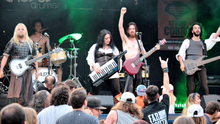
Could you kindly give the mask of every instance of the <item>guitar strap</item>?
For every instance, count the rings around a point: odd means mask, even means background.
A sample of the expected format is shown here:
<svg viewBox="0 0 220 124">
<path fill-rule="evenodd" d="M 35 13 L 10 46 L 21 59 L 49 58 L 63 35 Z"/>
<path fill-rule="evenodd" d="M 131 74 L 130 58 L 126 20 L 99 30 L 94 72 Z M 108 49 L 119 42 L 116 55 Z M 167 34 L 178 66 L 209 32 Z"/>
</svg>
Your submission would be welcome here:
<svg viewBox="0 0 220 124">
<path fill-rule="evenodd" d="M 141 53 L 142 53 L 140 45 L 138 39 L 137 41 L 138 45 Z"/>
<path fill-rule="evenodd" d="M 32 48 L 29 42 L 30 41 L 27 41 L 30 51 L 31 55 L 32 53 Z"/>
<path fill-rule="evenodd" d="M 205 44 L 204 40 L 202 40 L 203 46 L 204 46 L 203 55 L 207 56 L 207 51 L 206 42 Z"/>
</svg>

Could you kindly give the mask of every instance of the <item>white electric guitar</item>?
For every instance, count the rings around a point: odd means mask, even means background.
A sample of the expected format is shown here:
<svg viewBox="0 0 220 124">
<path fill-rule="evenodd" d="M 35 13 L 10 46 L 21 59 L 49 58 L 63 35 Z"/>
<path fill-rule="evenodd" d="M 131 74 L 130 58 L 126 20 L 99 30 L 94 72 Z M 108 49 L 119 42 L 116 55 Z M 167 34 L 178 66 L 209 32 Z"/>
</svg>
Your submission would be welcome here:
<svg viewBox="0 0 220 124">
<path fill-rule="evenodd" d="M 10 61 L 9 66 L 12 73 L 16 76 L 20 76 L 24 74 L 26 70 L 31 68 L 31 65 L 32 63 L 37 61 L 37 60 L 45 58 L 49 56 L 48 52 L 47 54 L 45 54 L 39 57 L 29 60 L 32 56 L 33 55 L 30 55 L 23 59 L 14 59 Z M 58 53 L 63 50 L 61 48 L 57 48 L 55 49 L 50 52 L 51 54 L 56 53 Z"/>
</svg>

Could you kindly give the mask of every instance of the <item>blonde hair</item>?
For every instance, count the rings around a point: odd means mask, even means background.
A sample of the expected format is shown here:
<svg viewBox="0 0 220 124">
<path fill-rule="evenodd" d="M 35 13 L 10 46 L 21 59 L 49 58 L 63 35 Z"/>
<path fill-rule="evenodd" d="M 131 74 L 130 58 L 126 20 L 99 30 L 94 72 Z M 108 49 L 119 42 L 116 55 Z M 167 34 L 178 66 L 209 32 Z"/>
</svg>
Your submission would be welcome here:
<svg viewBox="0 0 220 124">
<path fill-rule="evenodd" d="M 187 113 L 189 106 L 193 105 L 196 97 L 199 97 L 200 99 L 200 95 L 197 93 L 191 93 L 188 97 L 186 103 L 186 105 L 182 112 L 183 113 L 181 114 L 186 116 L 187 114 Z"/>
<path fill-rule="evenodd" d="M 175 104 L 176 98 L 173 93 L 174 92 L 169 92 L 169 105 L 173 104 L 173 101 Z"/>
<path fill-rule="evenodd" d="M 203 117 L 192 117 L 193 121 L 194 119 L 195 124 L 206 124 L 206 121 L 205 116 L 201 116 Z"/>
<path fill-rule="evenodd" d="M 28 33 L 26 26 L 22 23 L 18 23 L 15 28 L 13 37 L 12 37 L 10 41 L 13 43 L 17 43 L 15 44 L 20 45 L 22 44 L 20 43 L 17 35 L 18 33 L 17 34 L 18 30 L 18 27 L 21 26 L 24 28 L 24 40 L 25 38 L 24 42 L 25 42 L 29 41 L 31 45 L 33 45 L 33 41 L 29 38 Z"/>
<path fill-rule="evenodd" d="M 168 93 L 169 99 L 169 105 L 173 104 L 173 101 L 175 104 L 176 99 L 175 94 L 174 96 L 173 91 L 169 91 L 169 95 Z M 163 88 L 162 93 L 163 95 L 164 90 Z"/>
<path fill-rule="evenodd" d="M 133 117 L 137 117 L 138 119 L 142 119 L 143 118 L 143 114 L 142 113 L 138 107 L 137 104 L 123 102 L 119 102 L 114 106 L 113 106 L 111 110 L 120 110 L 126 113 L 132 114 L 130 115 Z"/>
<path fill-rule="evenodd" d="M 194 120 L 190 117 L 186 116 L 181 116 L 177 117 L 174 121 L 173 124 L 181 124 L 179 123 L 184 124 L 195 124 Z"/>
<path fill-rule="evenodd" d="M 23 109 L 25 112 L 26 120 L 26 124 L 37 124 L 38 123 L 37 118 L 37 113 L 36 112 L 33 108 L 25 107 Z"/>
</svg>

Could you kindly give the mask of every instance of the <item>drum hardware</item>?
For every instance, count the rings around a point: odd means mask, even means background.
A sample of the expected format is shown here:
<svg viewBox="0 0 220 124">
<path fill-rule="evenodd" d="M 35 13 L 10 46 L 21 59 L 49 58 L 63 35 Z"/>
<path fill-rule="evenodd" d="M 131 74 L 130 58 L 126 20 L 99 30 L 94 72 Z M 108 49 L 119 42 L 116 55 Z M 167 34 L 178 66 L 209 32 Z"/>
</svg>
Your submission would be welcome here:
<svg viewBox="0 0 220 124">
<path fill-rule="evenodd" d="M 7 91 L 8 91 L 8 87 L 4 85 L 4 83 L 0 81 L 0 92 L 3 93 L 7 94 L 6 90 Z"/>
<path fill-rule="evenodd" d="M 52 65 L 51 61 L 50 57 L 51 58 L 50 50 L 48 50 L 48 56 L 49 54 L 48 61 L 49 59 L 48 72 L 49 76 L 50 74 L 50 73 L 52 70 L 52 66 L 50 65 Z M 46 31 L 44 34 L 44 36 L 48 37 L 47 38 L 47 48 L 50 48 L 49 41 L 49 36 Z M 50 72 L 50 70 L 51 70 L 51 71 Z"/>
<path fill-rule="evenodd" d="M 74 46 L 73 41 L 71 41 L 74 51 L 70 51 L 70 55 L 68 55 L 68 57 L 70 60 L 70 67 L 69 65 L 70 69 L 70 74 L 68 78 L 69 79 L 75 80 L 76 82 L 77 84 L 78 82 L 78 86 L 82 87 L 81 83 L 79 81 L 77 76 L 76 78 L 76 68 L 78 65 L 76 62 L 76 58 L 78 57 L 77 54 L 78 54 L 77 51 L 79 49 L 75 48 L 75 44 Z M 73 66 L 72 63 L 72 59 L 74 59 L 74 74 L 72 74 L 72 70 Z M 74 53 L 74 55 L 71 54 Z"/>
<path fill-rule="evenodd" d="M 75 39 L 75 41 L 79 40 L 82 36 L 82 34 L 78 33 L 72 33 L 74 34 L 69 34 L 59 39 L 59 42 L 60 44 L 65 43 L 69 43 L 74 41 Z"/>
<path fill-rule="evenodd" d="M 72 33 L 74 34 L 69 34 L 59 39 L 59 43 L 60 43 L 58 46 L 63 43 L 70 43 L 72 47 L 73 48 L 67 48 L 67 50 L 69 50 L 67 53 L 67 55 L 70 60 L 70 66 L 69 64 L 70 70 L 70 76 L 69 74 L 68 79 L 71 79 L 76 81 L 77 84 L 78 82 L 78 86 L 82 87 L 81 83 L 79 82 L 78 77 L 76 77 L 76 68 L 78 65 L 76 62 L 76 58 L 78 58 L 77 53 L 78 55 L 77 50 L 81 50 L 78 48 L 76 48 L 73 42 L 79 40 L 82 36 L 82 34 L 78 33 Z M 72 69 L 74 65 L 74 75 L 72 72 Z M 72 59 L 74 59 L 74 64 L 73 66 L 72 63 Z M 70 51 L 70 54 L 69 52 Z"/>
</svg>

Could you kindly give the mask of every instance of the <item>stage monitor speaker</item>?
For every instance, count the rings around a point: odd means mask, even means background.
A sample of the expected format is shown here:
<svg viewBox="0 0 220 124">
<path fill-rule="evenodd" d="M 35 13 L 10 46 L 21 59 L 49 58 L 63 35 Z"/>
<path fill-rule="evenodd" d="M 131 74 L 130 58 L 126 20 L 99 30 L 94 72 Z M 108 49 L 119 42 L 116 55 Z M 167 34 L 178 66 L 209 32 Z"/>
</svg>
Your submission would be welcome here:
<svg viewBox="0 0 220 124">
<path fill-rule="evenodd" d="M 92 95 L 87 97 L 96 97 L 100 99 L 101 100 L 101 104 L 102 106 L 107 108 L 108 109 L 102 110 L 103 112 L 103 114 L 108 114 L 110 110 L 114 105 L 114 100 L 112 95 Z"/>
<path fill-rule="evenodd" d="M 213 101 L 214 101 L 220 104 L 220 95 L 203 95 L 201 99 L 201 105 L 204 110 L 205 110 L 206 105 L 210 102 Z"/>
</svg>

